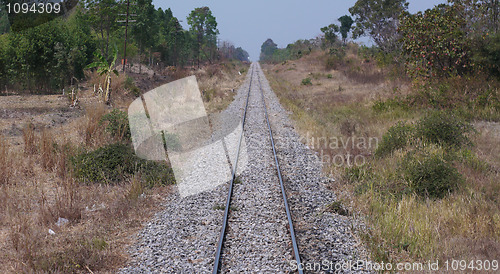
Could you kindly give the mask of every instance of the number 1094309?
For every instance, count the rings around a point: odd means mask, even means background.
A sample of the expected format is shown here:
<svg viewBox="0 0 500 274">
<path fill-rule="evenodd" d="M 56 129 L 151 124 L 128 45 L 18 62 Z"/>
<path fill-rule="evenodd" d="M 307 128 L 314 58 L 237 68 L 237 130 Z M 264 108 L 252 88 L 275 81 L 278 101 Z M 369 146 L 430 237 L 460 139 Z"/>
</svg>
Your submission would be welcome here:
<svg viewBox="0 0 500 274">
<path fill-rule="evenodd" d="M 53 3 L 47 2 L 49 3 L 10 3 L 6 4 L 6 9 L 7 13 L 12 14 L 18 14 L 39 13 L 37 14 L 46 13 L 53 13 L 57 14 L 61 12 L 61 7 L 60 3 Z"/>
</svg>

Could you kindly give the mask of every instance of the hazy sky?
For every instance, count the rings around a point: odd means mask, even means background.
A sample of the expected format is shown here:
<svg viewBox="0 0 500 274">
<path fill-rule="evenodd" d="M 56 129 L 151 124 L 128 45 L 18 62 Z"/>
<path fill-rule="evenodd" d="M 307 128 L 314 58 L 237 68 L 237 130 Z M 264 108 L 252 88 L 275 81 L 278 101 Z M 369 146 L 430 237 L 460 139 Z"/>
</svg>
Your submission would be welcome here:
<svg viewBox="0 0 500 274">
<path fill-rule="evenodd" d="M 238 0 L 176 0 L 172 1 L 158 0 L 153 0 L 154 7 L 171 8 L 174 16 L 183 21 L 181 24 L 187 29 L 188 27 L 186 17 L 196 7 L 208 6 L 217 20 L 220 33 L 219 39 L 228 41 L 248 51 L 252 60 L 258 60 L 260 52 L 260 47 L 267 38 L 271 38 L 280 48 L 299 39 L 308 39 L 313 38 L 321 34 L 320 28 L 331 23 L 339 24 L 337 20 L 341 15 L 349 14 L 348 9 L 354 5 L 355 0 L 257 0 L 244 1 Z M 447 0 L 409 0 L 409 8 L 412 13 L 432 7 L 437 4 L 443 3 Z M 366 38 L 361 41 L 368 41 Z"/>
</svg>

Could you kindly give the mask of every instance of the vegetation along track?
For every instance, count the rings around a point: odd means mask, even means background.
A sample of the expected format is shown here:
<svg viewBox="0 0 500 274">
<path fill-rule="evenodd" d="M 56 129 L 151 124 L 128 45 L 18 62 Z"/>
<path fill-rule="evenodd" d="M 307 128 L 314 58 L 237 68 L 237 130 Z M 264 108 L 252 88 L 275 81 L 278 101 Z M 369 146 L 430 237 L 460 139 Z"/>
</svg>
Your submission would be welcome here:
<svg viewBox="0 0 500 274">
<path fill-rule="evenodd" d="M 332 180 L 322 176 L 322 168 L 316 154 L 301 142 L 300 137 L 295 131 L 286 111 L 282 108 L 276 96 L 272 91 L 259 65 L 253 64 L 246 81 L 238 91 L 233 101 L 214 124 L 218 126 L 243 120 L 243 115 L 247 107 L 244 129 L 244 139 L 246 144 L 247 160 L 238 177 L 234 179 L 231 200 L 229 204 L 227 198 L 230 185 L 224 184 L 213 190 L 182 198 L 176 193 L 172 194 L 163 211 L 158 213 L 152 221 L 139 233 L 137 243 L 132 246 L 130 252 L 132 259 L 127 267 L 122 269 L 121 273 L 208 273 L 218 271 L 222 273 L 291 273 L 297 268 L 288 220 L 275 162 L 279 162 L 281 176 L 288 200 L 302 266 L 326 261 L 335 263 L 366 258 L 364 250 L 351 231 L 355 226 L 351 217 L 339 215 L 328 209 L 337 198 L 328 187 Z M 226 229 L 219 261 L 214 260 L 221 234 L 221 226 Z M 271 127 L 276 155 L 273 152 L 269 131 Z M 224 211 L 231 213 L 227 216 L 227 224 L 223 224 Z M 323 268 L 320 272 L 335 272 Z M 268 111 L 269 125 L 265 118 Z M 319 272 L 310 269 L 304 272 Z"/>
</svg>

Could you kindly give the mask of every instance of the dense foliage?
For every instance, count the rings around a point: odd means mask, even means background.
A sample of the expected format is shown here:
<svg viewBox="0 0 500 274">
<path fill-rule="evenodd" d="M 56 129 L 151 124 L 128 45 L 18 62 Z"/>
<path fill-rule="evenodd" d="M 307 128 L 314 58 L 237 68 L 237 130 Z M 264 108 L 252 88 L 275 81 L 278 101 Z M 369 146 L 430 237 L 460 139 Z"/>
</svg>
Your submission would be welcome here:
<svg viewBox="0 0 500 274">
<path fill-rule="evenodd" d="M 358 0 L 353 7 L 348 10 L 353 16 L 355 25 L 353 33 L 354 38 L 367 35 L 371 37 L 378 47 L 379 46 L 383 51 L 388 52 L 398 50 L 399 46 L 397 29 L 399 25 L 399 16 L 408 9 L 408 3 L 404 0 Z"/>
<path fill-rule="evenodd" d="M 339 16 L 338 21 L 341 23 L 339 31 L 340 31 L 344 45 L 346 42 L 346 40 L 351 29 L 353 23 L 354 23 L 353 19 L 349 16 L 348 15 L 344 15 L 340 17 Z"/>
<path fill-rule="evenodd" d="M 127 144 L 116 143 L 99 148 L 91 152 L 83 152 L 74 156 L 71 160 L 74 173 L 77 178 L 88 183 L 113 184 L 121 181 L 135 174 L 141 174 L 146 186 L 162 185 L 175 183 L 172 171 L 165 163 L 144 160 L 137 157 L 134 153 L 133 149 Z"/>
<path fill-rule="evenodd" d="M 190 26 L 190 30 L 193 35 L 195 39 L 194 48 L 195 58 L 197 59 L 198 67 L 200 64 L 200 58 L 203 56 L 210 61 L 214 58 L 215 54 L 216 47 L 216 35 L 219 33 L 217 29 L 217 23 L 215 18 L 212 13 L 208 7 L 203 7 L 194 9 L 190 14 L 187 19 Z"/>
<path fill-rule="evenodd" d="M 79 78 L 83 77 L 83 68 L 92 60 L 94 51 L 96 47 L 95 43 L 91 36 L 91 30 L 87 26 L 82 13 L 76 12 L 66 21 L 56 19 L 36 27 L 3 35 L 0 39 L 0 61 L 3 65 L 0 73 L 2 85 L 10 84 L 19 89 L 47 92 L 56 89 L 62 88 L 70 82 L 73 77 Z"/>
<path fill-rule="evenodd" d="M 435 77 L 453 76 L 482 71 L 499 76 L 500 39 L 498 39 L 498 28 L 499 24 L 498 15 L 500 8 L 498 1 L 486 1 L 474 0 L 462 1 L 456 0 L 449 3 L 439 5 L 425 11 L 414 14 L 405 13 L 402 17 L 399 31 L 404 52 L 408 71 L 414 76 Z"/>
<path fill-rule="evenodd" d="M 402 36 L 403 49 L 407 57 L 407 68 L 411 74 L 428 77 L 433 76 L 445 76 L 451 74 L 462 74 L 468 71 L 472 65 L 470 61 L 471 57 L 471 51 L 467 44 L 466 29 L 466 23 L 465 18 L 459 16 L 456 6 L 441 5 L 413 15 L 407 14 L 403 17 L 402 24 L 399 29 L 399 32 Z"/>
<path fill-rule="evenodd" d="M 115 65 L 114 58 L 114 48 L 118 49 L 117 63 L 121 63 L 124 56 L 125 24 L 127 1 L 121 0 L 86 0 L 82 1 L 65 1 L 79 4 L 64 17 L 42 18 L 36 22 L 32 22 L 32 18 L 17 17 L 12 27 L 4 9 L 0 9 L 0 86 L 20 92 L 45 93 L 59 92 L 77 79 L 84 78 L 84 69 L 94 61 Z M 184 30 L 170 9 L 155 8 L 150 0 L 130 0 L 129 12 L 130 16 L 127 34 L 127 64 L 136 63 L 163 66 L 183 66 L 228 59 L 248 60 L 248 53 L 239 47 L 218 48 L 217 41 L 218 32 L 216 19 L 208 7 L 197 8 L 192 11 L 187 20 L 190 25 L 190 30 Z"/>
</svg>

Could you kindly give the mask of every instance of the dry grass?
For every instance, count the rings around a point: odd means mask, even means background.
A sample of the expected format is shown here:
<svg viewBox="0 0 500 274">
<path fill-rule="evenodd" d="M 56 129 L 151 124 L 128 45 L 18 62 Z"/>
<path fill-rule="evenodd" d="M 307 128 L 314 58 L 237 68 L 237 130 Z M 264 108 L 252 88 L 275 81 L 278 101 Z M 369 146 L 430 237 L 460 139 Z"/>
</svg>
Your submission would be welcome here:
<svg viewBox="0 0 500 274">
<path fill-rule="evenodd" d="M 80 134 L 84 141 L 85 146 L 92 147 L 97 147 L 104 144 L 106 142 L 103 128 L 100 124 L 101 118 L 106 114 L 106 110 L 104 104 L 94 104 L 87 107 L 85 116 L 83 121 L 79 129 Z"/>
<path fill-rule="evenodd" d="M 112 105 L 127 106 L 135 97 L 132 90 L 126 84 L 129 75 L 122 73 L 118 74 L 120 75 L 111 74 L 110 91 L 110 98 Z M 82 91 L 80 96 L 85 97 L 90 97 L 98 95 L 99 87 L 100 86 L 104 92 L 106 87 L 105 82 L 105 75 L 100 75 L 95 71 L 86 71 L 85 75 L 87 80 L 85 84 L 88 88 L 86 90 Z M 97 98 L 103 103 L 104 98 Z M 103 96 L 105 94 L 100 94 Z"/>
<path fill-rule="evenodd" d="M 199 86 L 206 109 L 208 113 L 213 113 L 222 111 L 224 109 L 232 102 L 237 89 L 242 85 L 246 77 L 246 73 L 248 69 L 248 65 L 237 62 L 228 62 L 226 63 L 210 65 L 195 72 L 199 85 Z M 243 71 L 240 76 L 239 71 Z"/>
<path fill-rule="evenodd" d="M 481 123 L 476 128 L 481 132 L 474 141 L 476 145 L 471 151 L 462 150 L 456 167 L 465 179 L 465 184 L 461 189 L 442 199 L 423 199 L 409 193 L 395 198 L 389 194 L 396 186 L 401 177 L 400 165 L 404 153 L 396 153 L 389 157 L 378 159 L 372 156 L 376 146 L 352 146 L 352 137 L 375 138 L 380 139 L 387 129 L 398 121 L 415 121 L 424 115 L 425 111 L 393 109 L 380 113 L 372 109 L 374 100 L 394 97 L 394 91 L 406 93 L 410 90 L 405 82 L 380 81 L 380 77 L 388 79 L 388 74 L 382 75 L 380 70 L 364 65 L 361 75 L 345 73 L 350 67 L 340 67 L 344 71 L 325 70 L 324 53 L 316 52 L 301 59 L 283 64 L 263 66 L 270 83 L 285 108 L 292 111 L 292 118 L 300 134 L 307 139 L 308 145 L 317 151 L 326 163 L 325 170 L 337 178 L 337 183 L 331 185 L 351 212 L 357 212 L 365 216 L 371 229 L 361 234 L 375 261 L 420 261 L 443 259 L 498 259 L 500 255 L 500 184 L 500 147 L 500 126 L 496 123 Z M 348 156 L 363 156 L 367 164 L 361 167 L 359 181 L 353 182 L 344 176 L 346 169 L 357 165 L 348 162 Z M 355 66 L 362 64 L 348 53 L 349 62 Z M 303 86 L 300 81 L 308 76 L 313 86 Z M 343 159 L 342 166 L 331 161 L 336 155 Z M 342 141 L 351 143 L 344 148 Z M 371 75 L 377 75 L 378 79 L 372 79 Z"/>
<path fill-rule="evenodd" d="M 56 158 L 54 138 L 53 134 L 49 131 L 45 129 L 43 129 L 41 135 L 40 141 L 40 145 L 41 163 L 43 168 L 50 171 L 55 165 L 57 160 Z"/>
<path fill-rule="evenodd" d="M 65 273 L 99 271 L 110 272 L 123 265 L 126 260 L 125 246 L 131 243 L 129 236 L 141 228 L 141 224 L 154 213 L 170 191 L 168 187 L 157 187 L 153 189 L 143 189 L 140 180 L 125 181 L 114 186 L 86 185 L 74 180 L 70 166 L 70 158 L 78 151 L 78 147 L 90 150 L 112 141 L 98 122 L 107 111 L 101 103 L 87 107 L 86 115 L 67 124 L 64 129 L 56 127 L 51 129 L 40 124 L 35 128 L 29 120 L 20 135 L 21 145 L 15 146 L 16 138 L 6 139 L 0 136 L 0 233 L 0 273 L 31 273 L 60 272 Z M 69 222 L 61 226 L 56 224 L 61 217 Z M 49 233 L 49 229 L 55 233 Z"/>
<path fill-rule="evenodd" d="M 9 183 L 12 171 L 11 167 L 12 168 L 10 156 L 9 145 L 7 141 L 1 136 L 0 137 L 0 186 Z"/>
<path fill-rule="evenodd" d="M 35 135 L 35 128 L 33 124 L 31 123 L 27 123 L 24 128 L 23 131 L 24 148 L 24 152 L 26 155 L 30 155 L 34 154 L 38 152 L 38 148 L 36 144 L 37 142 Z"/>
<path fill-rule="evenodd" d="M 39 153 L 25 156 L 23 151 L 8 151 L 8 143 L 2 138 L 0 142 L 0 178 L 4 178 L 8 184 L 0 183 L 0 220 L 0 273 L 19 272 L 70 272 L 111 271 L 122 265 L 126 260 L 124 246 L 129 243 L 129 236 L 140 228 L 142 223 L 157 209 L 170 190 L 166 187 L 158 187 L 152 190 L 143 188 L 141 180 L 135 177 L 115 186 L 85 185 L 74 180 L 68 167 L 68 160 L 74 152 L 71 144 L 66 142 L 62 146 L 49 137 L 55 133 L 47 129 L 40 132 L 34 132 L 35 137 L 41 140 Z M 56 224 L 61 217 L 69 222 L 61 226 Z M 3 173 L 4 169 L 9 168 L 9 172 Z M 48 169 L 48 163 L 53 166 Z M 49 233 L 49 229 L 56 233 Z"/>
</svg>

